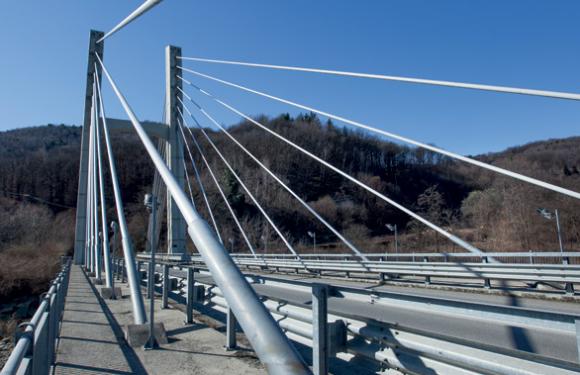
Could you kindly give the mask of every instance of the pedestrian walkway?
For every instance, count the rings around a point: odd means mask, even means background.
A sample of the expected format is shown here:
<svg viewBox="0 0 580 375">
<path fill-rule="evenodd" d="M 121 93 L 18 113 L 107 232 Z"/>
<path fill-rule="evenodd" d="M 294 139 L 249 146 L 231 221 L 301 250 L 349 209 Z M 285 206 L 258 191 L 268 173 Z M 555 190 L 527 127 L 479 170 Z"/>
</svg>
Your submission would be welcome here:
<svg viewBox="0 0 580 375">
<path fill-rule="evenodd" d="M 75 265 L 71 269 L 70 282 L 66 300 L 55 367 L 55 374 L 124 374 L 145 373 L 143 367 L 139 365 L 139 361 L 133 350 L 125 344 L 122 331 L 106 307 L 97 296 L 91 284 L 79 266 Z"/>
<path fill-rule="evenodd" d="M 158 375 L 212 374 L 221 375 L 225 373 L 266 374 L 265 370 L 253 353 L 247 350 L 227 351 L 223 348 L 225 341 L 224 334 L 200 322 L 184 326 L 184 312 L 170 306 L 168 309 L 156 309 L 156 321 L 164 323 L 168 335 L 169 343 L 156 350 L 146 351 L 142 348 L 132 348 L 126 343 L 122 326 L 132 323 L 131 305 L 128 286 L 124 284 L 119 284 L 125 297 L 117 300 L 102 300 L 79 266 L 72 265 L 70 283 L 66 300 L 60 340 L 58 347 L 55 368 L 55 375 L 108 374 L 147 374 Z M 160 301 L 155 301 L 158 308 Z"/>
</svg>

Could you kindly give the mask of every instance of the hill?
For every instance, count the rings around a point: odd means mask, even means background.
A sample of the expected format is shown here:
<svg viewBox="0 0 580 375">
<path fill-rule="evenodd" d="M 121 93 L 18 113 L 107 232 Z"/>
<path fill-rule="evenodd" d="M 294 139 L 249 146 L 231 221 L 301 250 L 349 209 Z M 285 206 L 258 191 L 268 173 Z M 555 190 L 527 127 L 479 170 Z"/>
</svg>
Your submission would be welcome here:
<svg viewBox="0 0 580 375">
<path fill-rule="evenodd" d="M 451 230 L 485 250 L 558 250 L 554 226 L 535 212 L 538 207 L 560 210 L 566 249 L 577 249 L 580 242 L 580 206 L 571 199 L 420 150 L 399 145 L 362 133 L 335 126 L 330 122 L 322 123 L 315 115 L 305 114 L 294 118 L 284 115 L 274 118 L 259 117 L 261 122 L 398 202 L 418 212 L 430 220 Z M 455 251 L 459 250 L 373 195 L 246 122 L 230 126 L 230 132 L 348 238 L 367 252 L 384 251 L 392 247 L 392 234 L 385 224 L 398 224 L 402 249 Z M 61 251 L 70 251 L 73 215 L 76 197 L 80 136 L 80 127 L 60 125 L 39 127 L 0 132 L 0 196 L 4 197 L 0 202 L 0 255 L 28 243 L 35 229 L 7 230 L 7 218 L 27 215 L 18 211 L 43 209 L 52 220 L 66 215 L 69 224 L 53 231 L 62 231 Z M 315 231 L 321 250 L 336 251 L 341 249 L 332 233 L 318 223 L 250 159 L 241 153 L 225 135 L 208 130 L 210 136 L 292 243 L 306 251 L 311 243 L 306 231 Z M 580 136 L 568 139 L 543 141 L 511 148 L 503 152 L 476 156 L 481 160 L 576 190 L 580 188 L 580 157 L 576 151 L 580 145 Z M 150 188 L 153 176 L 152 165 L 134 134 L 121 132 L 113 135 L 114 149 L 131 231 L 138 248 L 143 248 L 147 214 L 141 204 L 143 194 Z M 270 251 L 282 245 L 239 184 L 204 139 L 202 145 L 239 217 L 257 248 L 263 248 L 267 242 Z M 209 174 L 196 155 L 196 161 L 218 221 L 222 237 L 233 241 L 236 250 L 245 251 L 242 240 Z M 207 217 L 207 212 L 196 184 L 192 178 L 193 195 L 200 212 Z M 109 212 L 113 221 L 112 198 L 108 195 Z M 194 175 L 186 153 L 189 175 Z M 204 138 L 199 131 L 194 131 L 199 141 Z M 26 201 L 26 205 L 15 205 L 13 201 Z"/>
</svg>

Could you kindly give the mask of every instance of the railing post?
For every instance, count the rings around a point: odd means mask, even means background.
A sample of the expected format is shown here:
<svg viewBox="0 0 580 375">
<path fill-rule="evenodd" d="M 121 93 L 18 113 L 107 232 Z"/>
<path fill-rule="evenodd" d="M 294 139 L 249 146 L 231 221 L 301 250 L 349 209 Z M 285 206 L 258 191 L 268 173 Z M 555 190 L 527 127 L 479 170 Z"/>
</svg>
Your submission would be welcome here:
<svg viewBox="0 0 580 375">
<path fill-rule="evenodd" d="M 236 319 L 234 313 L 229 307 L 227 311 L 226 326 L 226 347 L 225 345 L 226 350 L 235 350 L 237 346 L 236 333 Z"/>
<path fill-rule="evenodd" d="M 163 279 L 162 286 L 163 284 L 162 295 L 162 299 L 161 308 L 165 310 L 168 306 L 168 296 L 170 287 L 169 270 L 170 268 L 168 264 L 163 264 Z"/>
<path fill-rule="evenodd" d="M 313 350 L 312 354 L 313 360 L 313 371 L 314 375 L 326 375 L 328 372 L 328 334 L 327 313 L 328 285 L 315 283 L 312 286 L 312 308 L 313 318 L 312 322 L 313 332 Z"/>
<path fill-rule="evenodd" d="M 127 276 L 126 267 L 126 262 L 124 258 L 121 263 L 121 283 L 125 283 L 126 281 L 126 274 Z"/>
<path fill-rule="evenodd" d="M 484 288 L 487 289 L 491 289 L 491 283 L 489 278 L 484 278 Z M 489 262 L 488 257 L 484 256 L 483 258 L 482 256 L 482 263 L 487 264 Z"/>
<path fill-rule="evenodd" d="M 187 269 L 187 287 L 186 300 L 187 304 L 186 309 L 186 317 L 185 324 L 193 324 L 193 310 L 194 288 L 194 269 L 189 267 Z"/>
<path fill-rule="evenodd" d="M 430 285 L 431 283 L 431 277 L 430 275 L 426 275 L 425 278 L 425 285 Z M 428 257 L 424 257 L 423 260 L 424 263 L 428 263 Z"/>
</svg>

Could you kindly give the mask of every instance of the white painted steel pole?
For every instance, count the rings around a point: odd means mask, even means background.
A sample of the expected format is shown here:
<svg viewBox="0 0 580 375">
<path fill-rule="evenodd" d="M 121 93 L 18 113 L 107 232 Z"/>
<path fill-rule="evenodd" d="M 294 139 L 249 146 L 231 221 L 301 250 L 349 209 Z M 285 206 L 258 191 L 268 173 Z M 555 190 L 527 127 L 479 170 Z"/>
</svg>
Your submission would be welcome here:
<svg viewBox="0 0 580 375">
<path fill-rule="evenodd" d="M 98 75 L 97 78 L 97 89 L 99 101 L 101 117 L 103 122 L 103 131 L 109 164 L 118 222 L 121 238 L 124 261 L 124 266 L 122 271 L 121 280 L 123 281 L 125 271 L 127 275 L 127 280 L 129 285 L 132 305 L 133 319 L 135 324 L 144 324 L 147 320 L 145 312 L 145 308 L 138 278 L 132 242 L 129 233 L 123 208 L 123 204 L 117 175 L 115 162 L 106 119 L 106 115 L 101 94 L 101 87 Z"/>
<path fill-rule="evenodd" d="M 161 2 L 163 0 L 147 0 L 128 16 L 107 33 L 101 38 L 96 43 L 100 43 L 130 23 L 149 10 L 153 7 Z"/>
<path fill-rule="evenodd" d="M 131 108 L 111 77 L 106 68 L 97 56 L 104 73 L 128 116 L 152 161 L 166 185 L 168 190 L 187 222 L 189 234 L 209 269 L 213 277 L 235 315 L 257 355 L 270 374 L 311 374 L 310 370 L 264 306 L 257 295 L 217 238 L 209 226 L 198 214 L 161 157 Z"/>
<path fill-rule="evenodd" d="M 97 136 L 98 138 L 97 130 L 96 89 L 96 81 L 95 83 L 93 97 L 93 124 L 92 128 L 93 136 L 92 143 L 93 141 L 92 170 L 92 182 L 93 196 L 92 194 L 93 210 L 92 215 L 94 230 L 93 234 L 94 242 L 95 277 L 97 282 L 101 283 L 102 269 L 101 246 L 99 231 L 99 219 L 98 221 L 99 204 L 98 193 L 99 195 L 98 182 L 98 174 L 97 151 Z"/>
<path fill-rule="evenodd" d="M 114 291 L 114 283 L 112 274 L 110 254 L 110 247 L 108 235 L 107 215 L 106 208 L 104 185 L 103 167 L 100 136 L 100 130 L 98 114 L 98 105 L 96 105 L 95 128 L 98 171 L 99 189 L 100 192 L 102 240 L 102 248 L 105 272 L 105 277 L 106 287 L 111 289 L 111 300 L 116 298 Z M 97 100 L 95 98 L 95 104 L 97 104 Z"/>
<path fill-rule="evenodd" d="M 94 228 L 93 219 L 94 215 L 93 210 L 93 188 L 92 190 L 93 182 L 93 152 L 94 144 L 93 140 L 94 134 L 94 101 L 92 101 L 91 106 L 89 138 L 88 172 L 87 185 L 87 195 L 88 193 L 87 204 L 88 207 L 87 212 L 88 236 L 88 242 L 89 268 L 90 272 L 95 273 L 94 247 Z M 93 94 L 94 92 L 94 83 L 93 85 Z"/>
</svg>

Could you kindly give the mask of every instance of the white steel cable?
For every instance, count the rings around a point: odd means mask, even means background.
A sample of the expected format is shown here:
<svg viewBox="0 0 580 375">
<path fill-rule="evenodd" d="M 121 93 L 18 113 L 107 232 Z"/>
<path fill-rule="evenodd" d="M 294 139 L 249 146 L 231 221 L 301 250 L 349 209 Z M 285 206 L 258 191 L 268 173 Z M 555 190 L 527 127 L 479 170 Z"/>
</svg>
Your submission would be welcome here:
<svg viewBox="0 0 580 375">
<path fill-rule="evenodd" d="M 512 171 L 489 164 L 470 158 L 402 136 L 369 126 L 365 124 L 339 116 L 311 107 L 259 91 L 189 69 L 179 67 L 184 71 L 233 87 L 264 97 L 296 107 L 302 109 L 313 112 L 326 117 L 394 139 L 437 153 L 498 173 L 550 190 L 578 199 L 580 199 L 580 193 Z M 183 78 L 178 77 L 186 82 L 191 83 Z"/>
<path fill-rule="evenodd" d="M 467 250 L 480 256 L 486 256 L 485 253 L 476 247 L 450 233 L 407 208 L 381 193 L 365 184 L 338 168 L 277 133 L 233 107 L 217 98 L 205 90 L 182 78 L 187 83 L 221 105 L 271 134 L 286 143 L 310 157 L 363 188 L 415 219 L 419 221 L 428 227 L 434 230 L 458 245 Z M 489 260 L 495 262 L 495 259 L 488 257 Z"/>
<path fill-rule="evenodd" d="M 240 184 L 245 191 L 264 217 L 280 238 L 291 253 L 295 255 L 298 260 L 303 264 L 305 269 L 307 269 L 303 262 L 299 254 L 296 252 L 283 234 L 263 208 L 261 204 L 257 200 L 236 172 L 211 139 L 200 124 L 196 123 L 196 124 L 211 146 L 221 159 L 228 169 Z M 185 110 L 191 115 L 188 108 L 184 107 Z"/>
<path fill-rule="evenodd" d="M 191 161 L 191 163 L 194 169 L 195 176 L 201 192 L 210 216 L 213 225 L 217 236 L 219 241 L 223 244 L 223 241 L 219 231 L 217 223 L 215 218 L 204 187 L 199 173 L 188 144 L 184 133 L 179 119 L 177 119 L 178 124 L 178 128 L 179 128 L 186 148 Z"/>
<path fill-rule="evenodd" d="M 99 107 L 97 98 L 95 98 L 95 109 L 96 113 L 95 118 L 95 125 L 96 151 L 98 171 L 99 196 L 98 198 L 100 203 L 101 223 L 102 228 L 101 233 L 102 252 L 105 272 L 105 283 L 107 288 L 111 288 L 111 293 L 112 299 L 116 299 L 114 288 L 114 282 L 112 272 L 112 265 L 111 261 L 108 231 L 107 216 L 105 196 L 105 191 L 103 159 L 101 144 L 101 128 L 99 118 Z M 98 71 L 96 63 L 95 64 L 94 82 L 97 82 L 96 73 Z M 97 96 L 99 90 L 95 90 L 95 95 Z"/>
<path fill-rule="evenodd" d="M 166 186 L 186 221 L 188 226 L 188 233 L 201 255 L 217 285 L 222 292 L 236 318 L 262 363 L 272 374 L 310 374 L 310 371 L 288 339 L 266 309 L 252 287 L 207 224 L 195 210 L 175 177 L 162 158 L 129 104 L 102 62 L 101 58 L 96 55 L 98 61 L 106 78 L 130 120 L 141 142 L 164 181 Z"/>
<path fill-rule="evenodd" d="M 580 94 L 576 93 L 561 92 L 545 90 L 530 89 L 502 86 L 459 82 L 427 79 L 397 76 L 354 72 L 335 70 L 288 66 L 233 61 L 192 57 L 178 57 L 178 59 L 185 60 L 202 62 L 233 65 L 293 71 L 308 72 L 360 78 L 366 78 L 409 83 L 430 85 L 486 91 L 524 95 L 546 97 L 580 101 Z"/>
<path fill-rule="evenodd" d="M 185 127 L 188 131 L 194 144 L 206 167 L 215 185 L 224 201 L 242 236 L 254 258 L 258 259 L 257 255 L 252 244 L 247 235 L 229 202 L 225 193 L 221 187 L 209 163 L 206 159 L 201 147 L 198 143 L 196 138 L 190 128 L 182 112 L 178 109 L 180 115 L 183 122 L 185 126 L 179 121 L 180 126 Z M 196 119 L 192 116 L 193 120 L 198 123 Z"/>
<path fill-rule="evenodd" d="M 93 176 L 92 172 L 93 164 L 92 160 L 93 154 L 93 137 L 94 115 L 93 113 L 94 109 L 94 99 L 91 105 L 91 114 L 88 133 L 89 137 L 87 169 L 87 214 L 86 218 L 87 228 L 87 263 L 88 269 L 92 272 L 94 272 L 94 238 L 93 233 L 94 229 L 93 220 L 93 203 L 92 194 L 93 196 L 92 181 Z"/>
<path fill-rule="evenodd" d="M 92 183 L 93 194 L 92 199 L 93 208 L 92 217 L 93 215 L 94 237 L 94 256 L 95 266 L 94 270 L 96 279 L 100 281 L 102 278 L 101 243 L 99 233 L 98 204 L 99 189 L 98 182 L 98 170 L 96 142 L 97 135 L 96 128 L 97 117 L 96 102 L 96 82 L 93 82 L 93 124 L 92 128 L 93 132 L 93 156 L 92 161 L 93 167 L 92 172 L 93 176 Z"/>
<path fill-rule="evenodd" d="M 198 108 L 198 110 L 232 140 L 237 146 L 253 160 L 277 182 L 289 193 L 317 219 L 335 235 L 355 254 L 364 261 L 368 261 L 365 255 L 359 250 L 347 239 L 329 223 L 315 210 L 296 193 L 275 174 L 267 167 L 245 147 L 223 127 L 195 101 L 186 93 L 178 87 L 184 96 L 188 98 L 191 103 Z M 185 105 L 182 101 L 182 104 L 185 108 Z"/>
<path fill-rule="evenodd" d="M 123 254 L 130 292 L 134 324 L 143 324 L 147 322 L 147 317 L 145 313 L 145 308 L 138 280 L 133 246 L 129 232 L 123 207 L 123 203 L 116 170 L 116 166 L 106 118 L 106 114 L 101 92 L 101 85 L 98 74 L 96 75 L 97 89 L 99 104 L 103 127 L 103 131 L 110 172 L 118 224 L 120 229 Z"/>
<path fill-rule="evenodd" d="M 184 159 L 183 161 L 185 176 L 185 178 L 187 182 L 188 190 L 190 197 L 191 202 L 195 209 L 197 209 L 193 195 L 191 184 L 189 180 L 189 174 L 187 170 L 187 167 Z"/>
<path fill-rule="evenodd" d="M 96 42 L 99 43 L 103 41 L 133 21 L 153 7 L 161 2 L 163 0 L 147 0 L 142 4 L 135 10 L 101 38 Z"/>
</svg>

